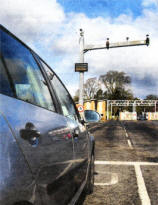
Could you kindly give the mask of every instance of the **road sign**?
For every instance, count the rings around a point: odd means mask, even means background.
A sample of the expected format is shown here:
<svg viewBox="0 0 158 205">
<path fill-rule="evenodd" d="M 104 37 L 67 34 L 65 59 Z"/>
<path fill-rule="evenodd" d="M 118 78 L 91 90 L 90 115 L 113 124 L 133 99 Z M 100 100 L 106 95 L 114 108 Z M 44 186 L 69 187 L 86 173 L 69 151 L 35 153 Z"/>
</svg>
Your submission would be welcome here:
<svg viewBox="0 0 158 205">
<path fill-rule="evenodd" d="M 75 72 L 87 72 L 88 70 L 88 63 L 75 63 Z"/>
<path fill-rule="evenodd" d="M 78 106 L 77 104 L 77 108 L 79 112 L 84 112 L 84 107 L 83 106 L 79 104 Z"/>
</svg>

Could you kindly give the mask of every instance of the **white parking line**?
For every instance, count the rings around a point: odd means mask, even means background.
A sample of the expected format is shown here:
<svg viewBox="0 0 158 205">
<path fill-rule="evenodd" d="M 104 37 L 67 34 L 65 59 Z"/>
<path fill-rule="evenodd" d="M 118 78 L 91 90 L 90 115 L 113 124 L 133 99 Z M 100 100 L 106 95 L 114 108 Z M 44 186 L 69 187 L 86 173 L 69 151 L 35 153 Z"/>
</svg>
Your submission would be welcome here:
<svg viewBox="0 0 158 205">
<path fill-rule="evenodd" d="M 129 149 L 133 149 L 133 147 L 130 139 L 129 138 L 127 131 L 124 125 L 122 125 L 125 132 L 126 138 L 128 138 L 127 140 L 128 146 L 131 148 Z"/>
<path fill-rule="evenodd" d="M 95 161 L 95 165 L 119 165 L 134 166 L 136 175 L 137 183 L 138 187 L 138 191 L 141 202 L 142 205 L 151 205 L 150 199 L 147 191 L 143 177 L 140 166 L 158 166 L 158 163 L 150 162 L 134 162 L 130 161 L 132 162 L 122 161 Z M 112 185 L 109 183 L 95 183 L 95 185 L 105 186 L 106 185 Z M 114 182 L 116 179 L 117 178 L 113 178 Z"/>
<path fill-rule="evenodd" d="M 106 186 L 113 185 L 118 183 L 118 174 L 116 173 L 107 172 L 103 171 L 105 172 L 97 171 L 98 174 L 108 175 L 111 176 L 111 180 L 110 178 L 109 182 L 103 183 L 105 182 L 100 183 L 96 182 L 93 184 L 96 186 Z"/>
<path fill-rule="evenodd" d="M 120 165 L 133 166 L 137 165 L 142 166 L 158 166 L 158 163 L 154 162 L 139 162 L 135 161 L 137 162 L 131 161 L 97 161 L 96 159 L 95 164 L 98 165 Z"/>
<path fill-rule="evenodd" d="M 142 202 L 142 205 L 151 205 L 150 199 L 146 188 L 144 180 L 142 174 L 141 170 L 140 165 L 135 165 L 134 168 L 135 166 L 135 171 L 137 180 L 138 190 L 141 202 Z"/>
<path fill-rule="evenodd" d="M 133 147 L 130 140 L 128 139 L 127 141 L 130 148 L 133 149 Z"/>
</svg>

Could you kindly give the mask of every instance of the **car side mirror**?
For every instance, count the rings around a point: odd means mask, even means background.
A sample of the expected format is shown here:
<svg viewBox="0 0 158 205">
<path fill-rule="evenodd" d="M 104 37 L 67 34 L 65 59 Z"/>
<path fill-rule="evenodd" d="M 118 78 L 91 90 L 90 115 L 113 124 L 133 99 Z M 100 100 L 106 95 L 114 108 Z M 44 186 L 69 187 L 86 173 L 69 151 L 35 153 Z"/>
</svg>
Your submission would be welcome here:
<svg viewBox="0 0 158 205">
<path fill-rule="evenodd" d="M 93 110 L 85 110 L 84 113 L 85 121 L 89 123 L 97 122 L 100 121 L 101 117 L 99 113 Z"/>
</svg>

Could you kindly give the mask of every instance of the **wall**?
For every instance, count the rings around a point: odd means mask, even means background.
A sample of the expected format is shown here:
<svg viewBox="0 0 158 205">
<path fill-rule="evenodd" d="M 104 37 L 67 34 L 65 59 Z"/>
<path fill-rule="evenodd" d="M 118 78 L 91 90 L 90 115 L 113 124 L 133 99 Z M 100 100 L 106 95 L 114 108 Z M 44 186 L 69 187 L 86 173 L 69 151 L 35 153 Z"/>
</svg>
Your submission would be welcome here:
<svg viewBox="0 0 158 205">
<path fill-rule="evenodd" d="M 158 112 L 148 112 L 147 115 L 147 119 L 150 120 L 158 120 Z"/>
</svg>

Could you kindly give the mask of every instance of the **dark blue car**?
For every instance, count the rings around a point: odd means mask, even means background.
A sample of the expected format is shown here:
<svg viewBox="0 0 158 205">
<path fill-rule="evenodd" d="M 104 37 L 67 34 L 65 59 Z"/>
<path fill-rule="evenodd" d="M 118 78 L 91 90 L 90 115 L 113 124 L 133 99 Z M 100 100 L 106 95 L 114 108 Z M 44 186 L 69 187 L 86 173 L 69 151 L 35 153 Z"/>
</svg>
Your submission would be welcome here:
<svg viewBox="0 0 158 205">
<path fill-rule="evenodd" d="M 75 105 L 70 95 L 58 77 L 46 63 L 32 50 L 2 26 L 0 24 L 0 205 L 71 205 L 75 204 L 83 190 L 91 192 L 93 188 L 94 149 L 94 139 L 87 130 L 85 121 L 81 120 Z M 93 114 L 89 111 L 86 113 L 88 121 L 96 121 L 95 116 L 99 118 L 97 113 Z"/>
</svg>

